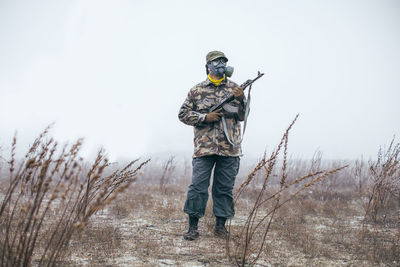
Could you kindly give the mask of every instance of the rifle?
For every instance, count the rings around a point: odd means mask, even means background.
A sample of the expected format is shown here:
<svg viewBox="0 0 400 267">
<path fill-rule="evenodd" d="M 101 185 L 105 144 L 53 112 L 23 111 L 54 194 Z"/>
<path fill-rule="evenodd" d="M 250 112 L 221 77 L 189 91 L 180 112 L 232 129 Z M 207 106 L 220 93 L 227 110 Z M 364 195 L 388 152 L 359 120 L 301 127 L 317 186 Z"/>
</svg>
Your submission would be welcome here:
<svg viewBox="0 0 400 267">
<path fill-rule="evenodd" d="M 216 110 L 220 108 L 225 104 L 230 102 L 235 99 L 233 94 L 230 94 L 220 102 L 212 107 L 210 108 L 210 112 L 214 112 Z M 258 76 L 257 77 L 253 79 L 249 79 L 240 86 L 244 91 L 246 88 L 247 87 L 253 84 L 253 83 L 264 75 L 264 73 L 262 73 L 258 72 Z"/>
</svg>

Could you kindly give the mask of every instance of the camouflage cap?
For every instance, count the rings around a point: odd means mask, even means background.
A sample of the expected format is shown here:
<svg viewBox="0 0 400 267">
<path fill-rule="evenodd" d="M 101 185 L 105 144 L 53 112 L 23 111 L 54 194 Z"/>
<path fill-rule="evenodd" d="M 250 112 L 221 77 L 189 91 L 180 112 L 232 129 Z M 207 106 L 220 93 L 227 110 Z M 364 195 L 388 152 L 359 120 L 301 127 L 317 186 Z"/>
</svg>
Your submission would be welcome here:
<svg viewBox="0 0 400 267">
<path fill-rule="evenodd" d="M 208 53 L 206 57 L 206 62 L 209 62 L 214 60 L 218 58 L 225 58 L 227 62 L 228 60 L 228 59 L 223 52 L 217 51 L 212 51 Z"/>
</svg>

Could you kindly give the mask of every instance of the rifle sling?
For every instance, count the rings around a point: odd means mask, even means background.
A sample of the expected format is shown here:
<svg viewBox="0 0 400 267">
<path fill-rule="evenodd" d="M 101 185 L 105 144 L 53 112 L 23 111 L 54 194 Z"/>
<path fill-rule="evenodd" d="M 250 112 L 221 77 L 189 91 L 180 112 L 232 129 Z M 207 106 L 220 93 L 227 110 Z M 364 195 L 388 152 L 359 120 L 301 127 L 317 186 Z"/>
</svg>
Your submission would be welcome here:
<svg viewBox="0 0 400 267">
<path fill-rule="evenodd" d="M 246 128 L 247 122 L 247 118 L 249 114 L 250 102 L 251 98 L 250 91 L 251 93 L 252 84 L 250 84 L 248 92 L 247 101 L 246 105 L 245 110 L 244 120 L 243 133 L 238 141 L 239 142 L 234 142 L 233 137 L 232 140 L 229 136 L 229 132 L 228 131 L 226 122 L 225 117 L 222 117 L 222 122 L 224 133 L 226 137 L 228 142 L 233 146 L 237 146 L 241 144 L 242 143 Z"/>
</svg>

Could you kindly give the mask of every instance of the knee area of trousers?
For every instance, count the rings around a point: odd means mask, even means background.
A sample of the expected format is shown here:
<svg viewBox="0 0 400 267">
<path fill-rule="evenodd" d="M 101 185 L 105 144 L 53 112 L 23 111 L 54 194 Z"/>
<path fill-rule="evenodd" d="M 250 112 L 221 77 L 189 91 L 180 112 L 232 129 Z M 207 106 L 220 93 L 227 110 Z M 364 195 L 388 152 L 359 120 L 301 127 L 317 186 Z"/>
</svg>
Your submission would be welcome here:
<svg viewBox="0 0 400 267">
<path fill-rule="evenodd" d="M 207 195 L 208 195 L 208 188 L 206 189 L 199 188 L 193 187 L 194 188 L 189 188 L 188 192 L 188 196 Z"/>
</svg>

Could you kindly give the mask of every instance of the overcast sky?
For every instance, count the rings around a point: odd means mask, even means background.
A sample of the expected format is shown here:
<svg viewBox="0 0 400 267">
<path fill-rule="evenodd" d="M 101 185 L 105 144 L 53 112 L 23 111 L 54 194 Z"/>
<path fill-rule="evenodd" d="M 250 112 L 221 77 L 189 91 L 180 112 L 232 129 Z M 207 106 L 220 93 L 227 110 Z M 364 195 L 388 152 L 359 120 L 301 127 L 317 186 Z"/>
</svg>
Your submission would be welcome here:
<svg viewBox="0 0 400 267">
<path fill-rule="evenodd" d="M 191 155 L 193 148 L 193 129 L 177 120 L 178 111 L 190 88 L 205 78 L 205 55 L 212 50 L 224 51 L 235 70 L 232 79 L 239 84 L 255 76 L 259 69 L 266 75 L 253 86 L 251 111 L 243 145 L 244 156 L 255 157 L 274 148 L 279 142 L 284 131 L 296 114 L 300 116 L 291 133 L 289 141 L 289 152 L 295 157 L 310 158 L 317 149 L 323 152 L 324 158 L 349 159 L 375 156 L 380 145 L 388 144 L 394 135 L 400 135 L 400 1 L 377 0 L 293 1 L 160 1 L 28 1 L 0 0 L 0 147 L 9 148 L 13 134 L 17 130 L 20 147 L 23 151 L 48 124 L 56 122 L 51 134 L 61 142 L 72 141 L 79 137 L 85 137 L 85 154 L 90 155 L 102 145 L 113 159 L 130 158 L 142 155 Z"/>
</svg>

